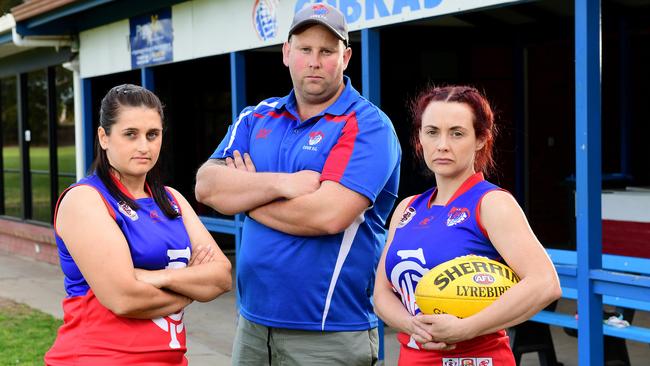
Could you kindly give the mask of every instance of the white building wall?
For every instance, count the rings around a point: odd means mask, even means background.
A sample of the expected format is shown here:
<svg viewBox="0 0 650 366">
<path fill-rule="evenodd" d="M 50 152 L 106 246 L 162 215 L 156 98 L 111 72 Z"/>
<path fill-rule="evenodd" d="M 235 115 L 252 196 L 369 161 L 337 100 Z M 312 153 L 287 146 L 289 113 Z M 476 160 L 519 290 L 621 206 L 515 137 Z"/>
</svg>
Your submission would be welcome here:
<svg viewBox="0 0 650 366">
<path fill-rule="evenodd" d="M 82 78 L 131 70 L 131 62 L 129 46 L 129 21 L 127 19 L 113 23 L 86 31 L 80 33 L 79 37 L 80 45 L 79 51 L 80 67 L 80 72 Z"/>
<path fill-rule="evenodd" d="M 194 0 L 172 6 L 172 22 L 174 35 L 173 48 L 173 62 L 280 44 L 285 40 L 294 11 L 317 1 L 313 0 Z M 329 0 L 325 2 L 339 8 L 347 17 L 350 31 L 392 24 L 482 8 L 506 5 L 526 0 Z M 130 70 L 131 66 L 129 44 L 129 19 L 86 31 L 80 33 L 80 62 L 81 76 L 85 78 L 95 76 Z M 256 29 L 255 10 L 260 10 L 261 6 L 265 11 L 266 29 L 271 31 L 260 36 Z"/>
</svg>

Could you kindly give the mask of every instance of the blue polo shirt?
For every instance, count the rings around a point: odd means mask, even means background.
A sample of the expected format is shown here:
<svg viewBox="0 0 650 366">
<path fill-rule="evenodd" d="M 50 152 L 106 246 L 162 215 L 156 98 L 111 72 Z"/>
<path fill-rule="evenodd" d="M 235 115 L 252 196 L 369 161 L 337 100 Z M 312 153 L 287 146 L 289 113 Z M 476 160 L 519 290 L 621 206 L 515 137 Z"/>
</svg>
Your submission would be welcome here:
<svg viewBox="0 0 650 366">
<path fill-rule="evenodd" d="M 216 160 L 231 157 L 234 150 L 250 154 L 258 172 L 278 172 L 291 173 L 303 170 L 313 170 L 321 173 L 321 181 L 334 181 L 368 198 L 372 205 L 342 233 L 315 237 L 296 236 L 277 231 L 248 217 L 244 221 L 241 249 L 238 253 L 238 287 L 241 315 L 250 321 L 270 327 L 319 331 L 341 331 L 364 330 L 378 326 L 371 301 L 374 284 L 375 270 L 385 239 L 385 223 L 397 196 L 401 150 L 392 123 L 383 112 L 360 95 L 351 85 L 349 78 L 345 77 L 345 89 L 335 103 L 318 115 L 301 122 L 298 116 L 294 92 L 283 98 L 271 98 L 243 110 L 211 157 Z"/>
</svg>

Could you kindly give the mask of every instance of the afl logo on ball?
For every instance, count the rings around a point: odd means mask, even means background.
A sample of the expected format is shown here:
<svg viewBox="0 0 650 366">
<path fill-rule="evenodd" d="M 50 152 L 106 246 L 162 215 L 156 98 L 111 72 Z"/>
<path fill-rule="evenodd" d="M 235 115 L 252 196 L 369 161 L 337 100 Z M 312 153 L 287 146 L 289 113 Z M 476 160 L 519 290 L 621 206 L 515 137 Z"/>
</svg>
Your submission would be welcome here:
<svg viewBox="0 0 650 366">
<path fill-rule="evenodd" d="M 278 24 L 276 11 L 278 3 L 278 0 L 256 0 L 254 4 L 252 17 L 254 27 L 258 36 L 261 40 L 266 41 L 275 38 L 277 34 Z"/>
<path fill-rule="evenodd" d="M 478 284 L 487 285 L 494 283 L 495 281 L 494 277 L 490 274 L 486 273 L 478 273 L 473 276 L 473 281 Z"/>
</svg>

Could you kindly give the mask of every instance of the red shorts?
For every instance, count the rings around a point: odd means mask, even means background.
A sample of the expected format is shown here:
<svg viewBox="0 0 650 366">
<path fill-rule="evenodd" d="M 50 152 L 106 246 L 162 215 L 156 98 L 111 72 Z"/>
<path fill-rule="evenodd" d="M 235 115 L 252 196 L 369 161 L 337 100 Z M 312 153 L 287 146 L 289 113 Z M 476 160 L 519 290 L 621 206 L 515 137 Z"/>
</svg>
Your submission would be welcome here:
<svg viewBox="0 0 650 366">
<path fill-rule="evenodd" d="M 411 337 L 404 333 L 398 333 L 397 337 L 401 346 L 398 364 L 400 366 L 516 366 L 513 354 L 509 345 L 509 338 L 503 330 L 494 333 L 477 337 L 473 339 L 461 342 L 457 344 L 455 350 L 443 351 L 431 351 L 416 349 L 408 345 Z"/>
</svg>

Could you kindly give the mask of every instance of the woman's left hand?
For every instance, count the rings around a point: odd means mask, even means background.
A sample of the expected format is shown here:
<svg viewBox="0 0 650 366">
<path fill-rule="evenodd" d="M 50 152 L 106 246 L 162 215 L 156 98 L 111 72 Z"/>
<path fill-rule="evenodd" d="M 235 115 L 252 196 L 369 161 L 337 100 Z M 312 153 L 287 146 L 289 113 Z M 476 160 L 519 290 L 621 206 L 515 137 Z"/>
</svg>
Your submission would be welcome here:
<svg viewBox="0 0 650 366">
<path fill-rule="evenodd" d="M 424 328 L 433 338 L 434 342 L 422 344 L 424 349 L 435 350 L 440 350 L 440 346 L 439 343 L 444 343 L 449 346 L 462 341 L 473 338 L 469 331 L 465 326 L 465 322 L 461 319 L 449 314 L 426 315 L 422 314 L 419 314 L 415 317 L 415 321 L 420 322 L 420 327 Z"/>
<path fill-rule="evenodd" d="M 206 263 L 212 262 L 215 258 L 215 252 L 211 245 L 205 245 L 199 246 L 193 250 L 188 266 L 194 266 Z"/>
</svg>

